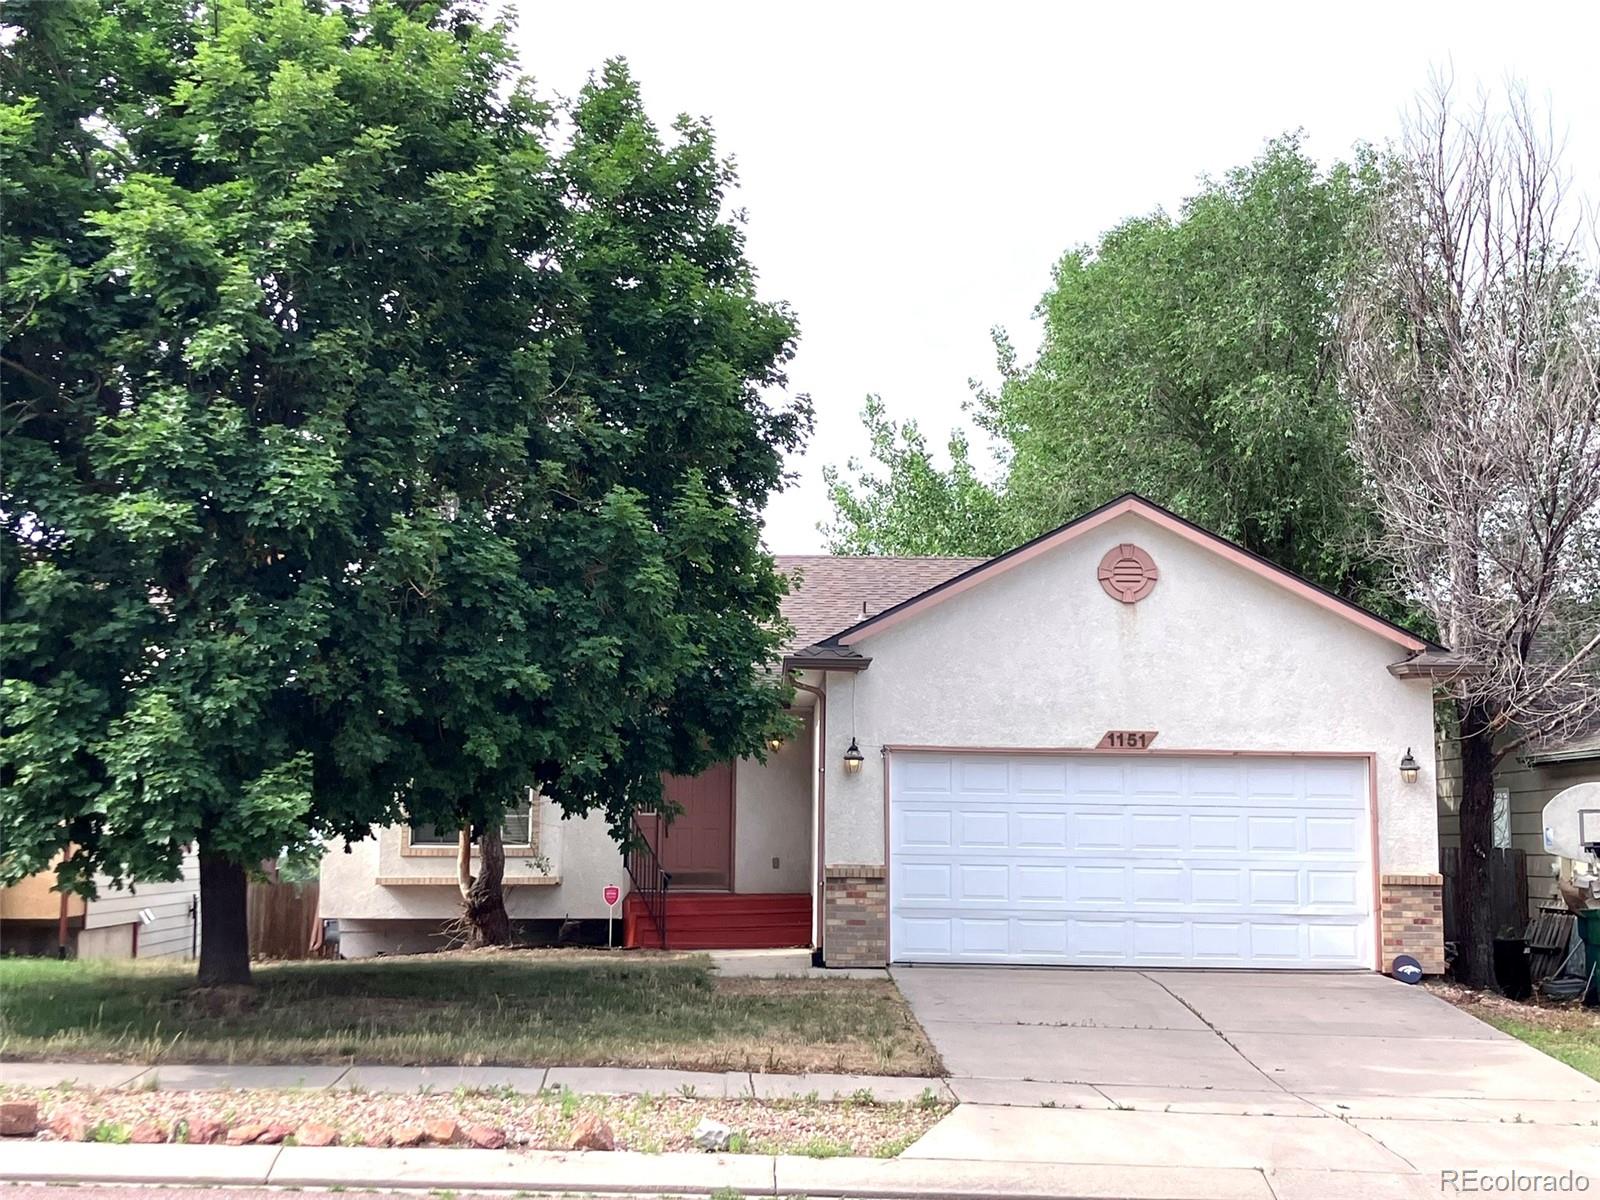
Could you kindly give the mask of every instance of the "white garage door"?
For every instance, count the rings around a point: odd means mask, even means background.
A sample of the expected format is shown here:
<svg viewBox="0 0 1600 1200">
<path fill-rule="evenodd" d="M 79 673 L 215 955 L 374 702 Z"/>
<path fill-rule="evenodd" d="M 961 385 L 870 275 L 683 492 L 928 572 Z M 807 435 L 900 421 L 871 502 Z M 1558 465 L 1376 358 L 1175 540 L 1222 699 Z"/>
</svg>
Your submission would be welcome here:
<svg viewBox="0 0 1600 1200">
<path fill-rule="evenodd" d="M 1371 850 L 1365 762 L 1358 759 L 1070 756 L 897 753 L 891 755 L 890 881 L 891 957 L 896 962 L 984 962 L 1231 967 L 1371 967 L 1373 959 Z"/>
</svg>

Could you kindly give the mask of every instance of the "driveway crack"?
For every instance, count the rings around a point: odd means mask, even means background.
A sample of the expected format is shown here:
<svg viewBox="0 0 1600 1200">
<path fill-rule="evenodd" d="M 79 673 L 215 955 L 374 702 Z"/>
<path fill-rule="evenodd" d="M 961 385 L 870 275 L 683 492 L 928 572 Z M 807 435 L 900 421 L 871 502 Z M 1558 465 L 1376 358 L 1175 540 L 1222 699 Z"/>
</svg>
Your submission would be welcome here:
<svg viewBox="0 0 1600 1200">
<path fill-rule="evenodd" d="M 1139 974 L 1158 987 L 1195 1016 L 1202 1024 L 1222 1041 L 1252 1069 L 1275 1088 L 1287 1095 L 1293 1095 L 1281 1083 L 1270 1076 L 1248 1056 L 1221 1030 L 1206 1018 L 1197 1008 L 1175 992 L 1160 980 L 1153 977 L 1148 972 L 1140 971 Z"/>
</svg>

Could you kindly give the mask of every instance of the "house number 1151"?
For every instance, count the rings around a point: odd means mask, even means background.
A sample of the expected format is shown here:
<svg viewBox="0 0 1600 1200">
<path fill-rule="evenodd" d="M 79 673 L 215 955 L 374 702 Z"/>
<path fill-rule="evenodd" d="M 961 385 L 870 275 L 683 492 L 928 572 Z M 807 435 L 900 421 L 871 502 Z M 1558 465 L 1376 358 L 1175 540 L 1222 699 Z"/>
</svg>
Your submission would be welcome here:
<svg viewBox="0 0 1600 1200">
<path fill-rule="evenodd" d="M 1157 736 L 1157 731 L 1114 730 L 1106 732 L 1094 748 L 1101 750 L 1142 750 L 1150 748 Z"/>
</svg>

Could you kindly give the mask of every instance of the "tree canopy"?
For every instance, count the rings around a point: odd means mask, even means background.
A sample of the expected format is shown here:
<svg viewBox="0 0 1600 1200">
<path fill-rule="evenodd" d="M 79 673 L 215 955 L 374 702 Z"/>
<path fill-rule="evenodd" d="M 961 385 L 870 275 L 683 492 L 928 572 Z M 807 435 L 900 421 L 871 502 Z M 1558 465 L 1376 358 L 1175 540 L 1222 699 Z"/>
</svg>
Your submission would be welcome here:
<svg viewBox="0 0 1600 1200">
<path fill-rule="evenodd" d="M 505 28 L 459 3 L 345 5 L 306 0 L 45 2 L 12 4 L 0 116 L 4 171 L 4 477 L 0 487 L 5 625 L 0 877 L 14 879 L 75 848 L 58 870 L 65 886 L 171 877 L 187 844 L 235 870 L 330 833 L 354 838 L 389 819 L 491 821 L 530 784 L 574 814 L 601 807 L 620 836 L 634 808 L 658 802 L 660 775 L 759 750 L 782 710 L 782 685 L 764 669 L 777 652 L 781 579 L 758 543 L 760 510 L 811 422 L 805 399 L 777 402 L 797 328 L 787 308 L 758 299 L 740 224 L 723 212 L 734 177 L 703 121 L 656 129 L 624 64 L 610 62 L 568 106 L 546 104 L 517 73 Z"/>
<path fill-rule="evenodd" d="M 858 478 L 833 475 L 835 521 L 828 531 L 835 548 L 883 552 L 996 553 L 1129 489 L 1139 492 L 1324 585 L 1371 600 L 1385 574 L 1358 548 L 1372 521 L 1348 447 L 1349 411 L 1338 392 L 1336 334 L 1339 296 L 1351 253 L 1351 236 L 1378 174 L 1368 156 L 1323 171 L 1292 135 L 1271 142 L 1255 162 L 1203 183 L 1175 217 L 1162 212 L 1132 219 L 1061 259 L 1038 311 L 1043 347 L 1033 363 L 1021 363 L 1003 334 L 998 340 L 1002 382 L 996 391 L 979 391 L 971 410 L 999 451 L 1000 477 L 987 484 L 957 443 L 950 470 L 935 463 L 915 430 L 895 430 L 875 408 L 868 411 L 868 433 L 879 472 Z M 932 526 L 953 532 L 934 546 L 907 533 L 927 527 L 911 515 L 940 509 L 960 516 Z"/>
</svg>

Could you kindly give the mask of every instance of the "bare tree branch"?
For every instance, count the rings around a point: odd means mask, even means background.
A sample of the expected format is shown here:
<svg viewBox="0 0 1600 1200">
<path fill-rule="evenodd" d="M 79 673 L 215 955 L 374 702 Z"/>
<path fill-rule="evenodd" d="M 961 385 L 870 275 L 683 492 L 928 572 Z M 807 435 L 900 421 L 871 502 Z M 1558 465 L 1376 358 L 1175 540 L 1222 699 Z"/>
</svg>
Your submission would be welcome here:
<svg viewBox="0 0 1600 1200">
<path fill-rule="evenodd" d="M 1600 675 L 1593 662 L 1600 629 L 1600 291 L 1593 223 L 1572 199 L 1549 122 L 1538 117 L 1521 89 L 1512 88 L 1498 111 L 1485 96 L 1462 108 L 1442 81 L 1420 99 L 1390 166 L 1388 188 L 1372 214 L 1366 249 L 1341 313 L 1342 385 L 1354 411 L 1353 448 L 1382 517 L 1382 553 L 1397 565 L 1405 588 L 1450 645 L 1475 665 L 1440 685 L 1455 704 L 1462 763 L 1461 813 L 1463 869 L 1472 874 L 1469 895 L 1487 895 L 1495 765 L 1521 746 L 1557 743 L 1600 716 Z M 1466 914 L 1463 976 L 1488 984 L 1492 936 L 1485 913 Z"/>
</svg>

